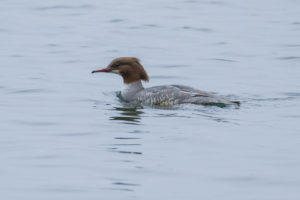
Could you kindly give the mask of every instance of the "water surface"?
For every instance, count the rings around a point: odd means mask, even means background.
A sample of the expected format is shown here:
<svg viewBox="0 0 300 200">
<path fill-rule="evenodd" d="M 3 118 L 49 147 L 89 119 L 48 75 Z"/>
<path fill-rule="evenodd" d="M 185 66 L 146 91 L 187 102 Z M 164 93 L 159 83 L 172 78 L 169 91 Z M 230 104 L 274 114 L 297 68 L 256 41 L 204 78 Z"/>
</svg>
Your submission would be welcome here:
<svg viewBox="0 0 300 200">
<path fill-rule="evenodd" d="M 0 7 L 0 53 L 1 61 L 0 88 L 0 177 L 0 191 L 2 199 L 12 200 L 71 199 L 164 199 L 277 200 L 300 200 L 300 158 L 300 127 L 300 70 L 299 66 L 300 48 L 300 2 L 292 0 L 238 1 L 231 0 L 209 1 L 196 0 L 134 1 L 58 0 L 48 1 L 37 1 L 3 0 Z M 135 56 L 139 58 L 150 76 L 150 81 L 145 87 L 166 84 L 183 84 L 242 101 L 241 108 L 224 108 L 187 105 L 169 108 L 131 107 L 119 101 L 115 94 L 122 86 L 121 78 L 112 74 L 89 74 L 92 70 L 106 66 L 114 58 L 121 56 Z"/>
</svg>

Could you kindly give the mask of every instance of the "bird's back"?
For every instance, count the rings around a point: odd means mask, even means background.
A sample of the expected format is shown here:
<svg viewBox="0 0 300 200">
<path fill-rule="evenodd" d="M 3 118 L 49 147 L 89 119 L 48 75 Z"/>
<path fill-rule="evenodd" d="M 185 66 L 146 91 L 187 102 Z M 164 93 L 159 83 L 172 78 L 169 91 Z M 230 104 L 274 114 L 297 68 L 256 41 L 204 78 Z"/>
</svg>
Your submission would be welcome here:
<svg viewBox="0 0 300 200">
<path fill-rule="evenodd" d="M 198 104 L 209 105 L 220 104 L 228 105 L 233 104 L 237 104 L 237 102 L 229 101 L 222 98 L 209 93 L 186 86 L 180 85 L 168 85 L 166 86 L 158 86 L 144 89 L 138 93 L 133 97 L 136 101 L 150 105 L 170 105 L 187 103 Z"/>
</svg>

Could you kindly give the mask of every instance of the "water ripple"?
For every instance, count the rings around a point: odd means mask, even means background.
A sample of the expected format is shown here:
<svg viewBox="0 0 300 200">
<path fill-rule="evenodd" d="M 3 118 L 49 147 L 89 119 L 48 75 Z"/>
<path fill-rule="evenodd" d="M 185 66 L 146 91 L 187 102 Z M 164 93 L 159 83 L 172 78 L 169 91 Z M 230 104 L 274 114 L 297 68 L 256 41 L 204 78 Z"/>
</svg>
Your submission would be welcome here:
<svg viewBox="0 0 300 200">
<path fill-rule="evenodd" d="M 119 148 L 107 148 L 110 150 L 108 151 L 115 152 L 123 154 L 127 154 L 138 155 L 142 155 L 142 152 L 136 151 L 132 151 L 120 150 L 116 150 Z"/>
<path fill-rule="evenodd" d="M 18 90 L 10 92 L 7 93 L 12 94 L 25 94 L 40 93 L 47 93 L 52 92 L 52 91 L 44 89 L 24 89 L 22 90 Z"/>
<path fill-rule="evenodd" d="M 218 58 L 213 58 L 209 60 L 213 60 L 225 62 L 238 62 L 235 60 L 230 59 Z"/>
<path fill-rule="evenodd" d="M 113 146 L 139 146 L 142 144 L 138 144 L 134 143 L 135 144 L 110 144 Z"/>
<path fill-rule="evenodd" d="M 117 185 L 128 186 L 141 186 L 138 184 L 131 183 L 119 182 L 115 182 L 111 184 Z"/>
<path fill-rule="evenodd" d="M 189 26 L 183 26 L 182 29 L 191 30 L 202 32 L 208 32 L 206 33 L 210 32 L 213 32 L 213 30 L 208 28 L 196 28 Z"/>
<path fill-rule="evenodd" d="M 286 56 L 284 57 L 278 57 L 278 59 L 283 60 L 299 60 L 300 58 L 300 56 Z"/>
<path fill-rule="evenodd" d="M 122 140 L 134 140 L 139 139 L 141 138 L 133 137 L 116 137 L 113 139 Z"/>
<path fill-rule="evenodd" d="M 125 21 L 125 19 L 113 19 L 108 22 L 114 23 L 117 23 Z"/>
<path fill-rule="evenodd" d="M 64 5 L 57 5 L 51 6 L 39 7 L 35 9 L 37 10 L 58 10 L 71 9 L 69 10 L 78 9 L 90 9 L 95 8 L 95 6 L 87 4 L 83 4 L 83 5 L 76 6 Z"/>
</svg>

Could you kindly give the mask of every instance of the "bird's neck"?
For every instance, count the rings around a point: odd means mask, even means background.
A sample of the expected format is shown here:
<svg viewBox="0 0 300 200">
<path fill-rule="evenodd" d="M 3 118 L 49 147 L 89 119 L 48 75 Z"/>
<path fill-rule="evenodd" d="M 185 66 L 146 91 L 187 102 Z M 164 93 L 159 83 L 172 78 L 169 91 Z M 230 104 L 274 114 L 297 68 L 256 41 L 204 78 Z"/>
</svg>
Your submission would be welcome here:
<svg viewBox="0 0 300 200">
<path fill-rule="evenodd" d="M 121 92 L 122 97 L 125 101 L 129 101 L 133 98 L 135 94 L 144 89 L 144 88 L 141 81 L 140 80 L 138 81 L 129 83 L 125 83 L 123 88 Z"/>
</svg>

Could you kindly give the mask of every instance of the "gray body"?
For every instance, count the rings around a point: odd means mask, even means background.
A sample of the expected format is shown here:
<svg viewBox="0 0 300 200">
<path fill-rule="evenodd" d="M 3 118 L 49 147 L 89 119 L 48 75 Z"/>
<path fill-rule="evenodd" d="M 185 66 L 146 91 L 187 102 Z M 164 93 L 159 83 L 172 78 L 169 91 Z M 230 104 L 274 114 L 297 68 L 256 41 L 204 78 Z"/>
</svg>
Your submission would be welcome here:
<svg viewBox="0 0 300 200">
<path fill-rule="evenodd" d="M 129 102 L 140 103 L 148 105 L 163 105 L 165 106 L 177 104 L 191 103 L 192 104 L 215 105 L 221 104 L 226 105 L 231 105 L 238 104 L 238 102 L 230 101 L 214 95 L 200 90 L 195 89 L 191 87 L 180 85 L 174 85 L 158 86 L 144 89 L 139 81 L 135 83 L 130 85 L 122 91 L 121 95 L 125 101 Z"/>
</svg>

